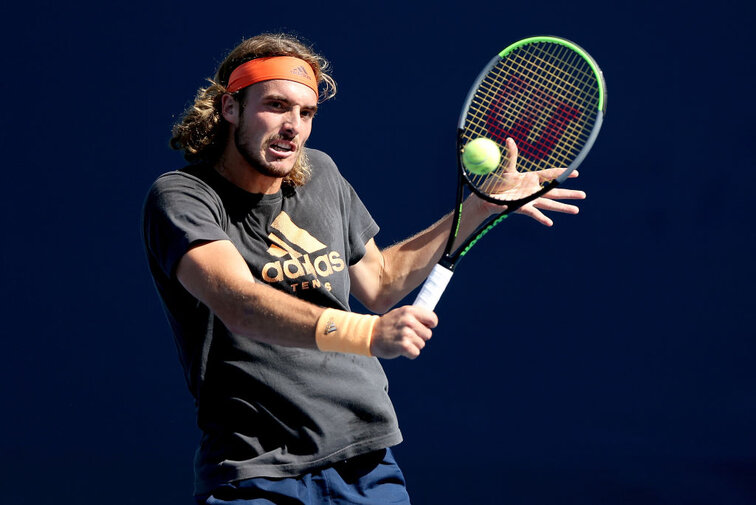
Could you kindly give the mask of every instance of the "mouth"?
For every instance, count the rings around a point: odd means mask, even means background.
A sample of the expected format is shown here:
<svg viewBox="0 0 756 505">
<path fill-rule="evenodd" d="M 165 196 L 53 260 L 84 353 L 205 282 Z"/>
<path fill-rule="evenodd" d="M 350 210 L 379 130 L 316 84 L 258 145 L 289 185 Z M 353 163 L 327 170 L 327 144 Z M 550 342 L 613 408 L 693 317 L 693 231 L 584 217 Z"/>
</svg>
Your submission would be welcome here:
<svg viewBox="0 0 756 505">
<path fill-rule="evenodd" d="M 276 155 L 281 157 L 285 157 L 296 151 L 297 147 L 295 143 L 287 140 L 281 139 L 272 141 L 269 145 L 269 149 Z"/>
</svg>

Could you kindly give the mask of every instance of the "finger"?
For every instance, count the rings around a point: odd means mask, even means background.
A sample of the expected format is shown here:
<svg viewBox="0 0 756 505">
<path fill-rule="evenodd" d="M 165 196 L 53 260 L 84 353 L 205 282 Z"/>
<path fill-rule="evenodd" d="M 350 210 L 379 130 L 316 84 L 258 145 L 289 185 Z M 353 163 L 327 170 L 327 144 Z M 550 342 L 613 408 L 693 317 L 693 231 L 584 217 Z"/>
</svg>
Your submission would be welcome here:
<svg viewBox="0 0 756 505">
<path fill-rule="evenodd" d="M 560 176 L 566 169 L 562 167 L 560 168 L 554 168 L 539 170 L 535 172 L 541 180 L 552 180 Z"/>
<path fill-rule="evenodd" d="M 403 340 L 401 344 L 401 354 L 406 357 L 410 359 L 414 359 L 418 357 L 425 346 L 425 340 L 422 339 L 415 336 L 411 337 L 408 337 Z"/>
<path fill-rule="evenodd" d="M 538 209 L 549 211 L 571 214 L 579 214 L 579 207 L 572 205 L 552 200 L 548 198 L 540 198 L 533 202 L 533 206 Z"/>
<path fill-rule="evenodd" d="M 515 142 L 512 138 L 507 138 L 505 142 L 508 152 L 508 158 L 507 165 L 504 171 L 511 173 L 516 172 L 517 163 L 518 155 L 518 150 L 517 146 Z"/>
<path fill-rule="evenodd" d="M 531 204 L 530 204 L 518 210 L 517 213 L 525 215 L 550 228 L 553 224 L 552 220 L 537 209 Z"/>
<path fill-rule="evenodd" d="M 420 339 L 424 341 L 430 340 L 432 336 L 432 330 L 421 321 L 417 319 L 415 319 L 407 324 L 407 329 L 410 334 L 406 335 L 405 338 L 411 338 L 415 337 Z"/>
<path fill-rule="evenodd" d="M 546 194 L 548 198 L 555 199 L 586 199 L 586 193 L 582 191 L 578 190 L 574 190 L 562 188 L 556 188 L 547 192 Z"/>
<path fill-rule="evenodd" d="M 552 180 L 560 176 L 568 168 L 564 167 L 560 167 L 558 168 L 544 169 L 536 172 L 542 180 Z M 578 170 L 574 170 L 568 174 L 567 178 L 575 178 L 579 176 Z"/>
<path fill-rule="evenodd" d="M 435 328 L 438 324 L 438 319 L 437 315 L 433 311 L 423 307 L 417 306 L 407 306 L 411 308 L 412 314 L 419 323 L 425 328 Z"/>
<path fill-rule="evenodd" d="M 408 346 L 402 351 L 401 355 L 411 360 L 413 360 L 420 356 L 420 349 L 417 348 L 412 346 Z"/>
</svg>

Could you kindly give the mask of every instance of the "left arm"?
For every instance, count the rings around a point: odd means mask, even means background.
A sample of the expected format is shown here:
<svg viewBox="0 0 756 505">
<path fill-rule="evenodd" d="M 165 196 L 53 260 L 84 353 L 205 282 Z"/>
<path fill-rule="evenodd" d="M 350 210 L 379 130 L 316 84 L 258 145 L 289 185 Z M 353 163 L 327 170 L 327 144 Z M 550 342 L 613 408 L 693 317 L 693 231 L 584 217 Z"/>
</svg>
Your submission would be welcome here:
<svg viewBox="0 0 756 505">
<path fill-rule="evenodd" d="M 425 230 L 403 241 L 381 251 L 371 237 L 366 246 L 366 252 L 360 261 L 350 267 L 351 292 L 361 303 L 374 312 L 383 313 L 389 309 L 425 279 L 434 265 L 441 257 L 451 227 L 452 215 L 449 214 Z"/>
<path fill-rule="evenodd" d="M 380 251 L 372 238 L 366 245 L 366 253 L 360 261 L 350 267 L 351 292 L 361 303 L 374 312 L 383 313 L 392 307 L 424 280 L 441 257 L 452 226 L 453 216 L 451 212 L 442 219 L 423 231 L 403 241 Z M 545 196 L 538 198 L 515 212 L 529 216 L 545 226 L 553 226 L 553 221 L 541 211 L 577 214 L 579 210 L 578 206 L 557 201 L 559 199 L 585 199 L 584 191 L 557 188 L 552 190 Z M 479 224 L 492 215 L 501 212 L 501 207 L 484 201 L 472 193 L 464 200 L 459 230 L 454 248 L 476 230 Z M 516 163 L 516 148 L 513 141 L 508 140 L 509 146 L 515 153 L 510 162 L 512 171 Z M 559 174 L 548 170 L 546 175 L 555 177 Z M 573 178 L 579 175 L 575 170 L 569 177 Z"/>
</svg>

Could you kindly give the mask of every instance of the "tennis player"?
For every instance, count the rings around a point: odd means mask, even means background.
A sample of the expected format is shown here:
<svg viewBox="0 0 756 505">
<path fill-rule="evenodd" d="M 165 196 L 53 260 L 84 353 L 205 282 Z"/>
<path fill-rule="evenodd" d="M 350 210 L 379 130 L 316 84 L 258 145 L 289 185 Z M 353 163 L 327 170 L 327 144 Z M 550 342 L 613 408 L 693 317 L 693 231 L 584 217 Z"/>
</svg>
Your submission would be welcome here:
<svg viewBox="0 0 756 505">
<path fill-rule="evenodd" d="M 202 437 L 195 459 L 195 496 L 198 504 L 275 504 L 410 503 L 404 479 L 389 449 L 403 440 L 387 390 L 387 380 L 377 358 L 418 357 L 438 323 L 435 313 L 412 305 L 389 310 L 423 280 L 440 257 L 451 223 L 451 215 L 403 242 L 381 251 L 373 241 L 379 227 L 327 154 L 305 147 L 319 105 L 337 91 L 325 60 L 291 35 L 266 34 L 245 40 L 226 56 L 209 87 L 202 89 L 173 131 L 172 147 L 183 152 L 189 166 L 160 176 L 149 190 L 144 209 L 143 230 L 149 266 L 175 338 L 187 384 L 195 400 Z M 497 209 L 472 196 L 465 203 L 462 237 Z M 577 213 L 577 207 L 542 197 L 520 211 L 550 226 L 551 222 L 541 210 Z M 371 310 L 383 316 L 350 313 L 350 293 Z M 560 190 L 556 198 L 583 198 L 582 191 Z"/>
</svg>

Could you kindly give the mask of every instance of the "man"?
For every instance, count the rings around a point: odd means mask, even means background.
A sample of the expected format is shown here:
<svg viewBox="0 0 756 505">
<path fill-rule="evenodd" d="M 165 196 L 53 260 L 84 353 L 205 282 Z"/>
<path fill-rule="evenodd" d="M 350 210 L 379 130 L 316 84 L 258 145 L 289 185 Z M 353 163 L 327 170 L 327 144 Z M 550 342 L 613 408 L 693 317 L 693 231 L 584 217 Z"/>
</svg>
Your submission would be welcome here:
<svg viewBox="0 0 756 505">
<path fill-rule="evenodd" d="M 144 211 L 144 236 L 150 268 L 174 334 L 203 435 L 195 460 L 197 503 L 409 503 L 403 477 L 389 449 L 402 440 L 387 391 L 387 381 L 377 358 L 417 357 L 430 338 L 438 319 L 433 312 L 411 305 L 388 310 L 423 281 L 440 256 L 451 225 L 449 215 L 417 235 L 381 251 L 373 241 L 378 227 L 328 155 L 305 147 L 319 102 L 336 93 L 326 61 L 291 36 L 266 34 L 243 41 L 221 64 L 211 85 L 199 92 L 194 104 L 174 128 L 172 147 L 183 150 L 190 166 L 161 176 L 148 193 Z M 466 236 L 496 208 L 473 196 L 466 201 L 460 236 Z M 520 211 L 549 226 L 552 222 L 538 209 L 577 213 L 574 206 L 542 198 Z M 382 316 L 350 313 L 349 294 Z M 560 189 L 549 195 L 558 198 L 583 198 L 583 192 Z"/>
</svg>

